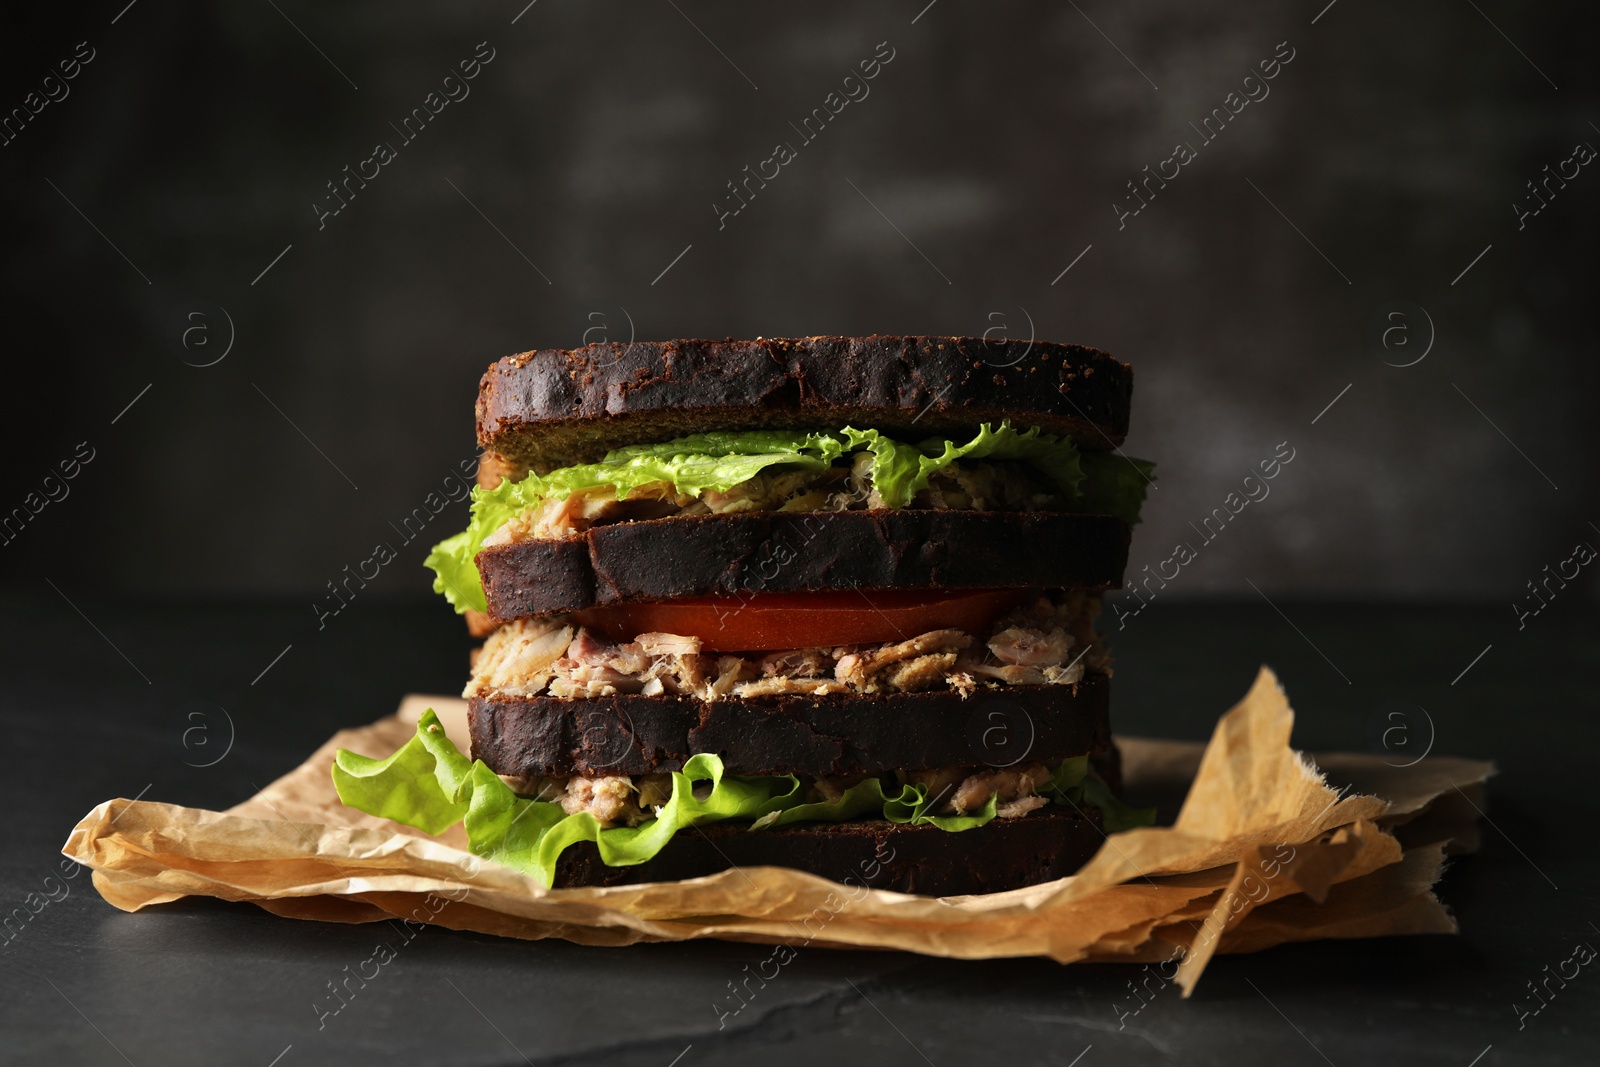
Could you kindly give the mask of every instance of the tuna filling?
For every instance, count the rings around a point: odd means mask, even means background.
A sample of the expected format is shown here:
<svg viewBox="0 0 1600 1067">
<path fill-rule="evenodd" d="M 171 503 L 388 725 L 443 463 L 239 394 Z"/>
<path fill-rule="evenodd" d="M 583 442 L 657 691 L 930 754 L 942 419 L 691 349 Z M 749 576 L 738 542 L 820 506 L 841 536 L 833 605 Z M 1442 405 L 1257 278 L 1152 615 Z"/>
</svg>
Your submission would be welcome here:
<svg viewBox="0 0 1600 1067">
<path fill-rule="evenodd" d="M 1039 792 L 1051 783 L 1051 772 L 1044 763 L 1029 763 L 1007 768 L 947 768 L 878 775 L 889 791 L 908 784 L 925 786 L 933 802 L 930 811 L 943 815 L 965 815 L 981 811 L 993 796 L 997 818 L 1018 818 L 1047 805 L 1050 799 Z M 619 776 L 520 779 L 505 778 L 514 791 L 532 799 L 558 803 L 567 814 L 589 813 L 605 827 L 636 826 L 655 815 L 671 796 L 672 780 L 668 773 L 633 777 Z M 870 776 L 801 779 L 807 790 L 806 802 L 835 801 L 849 788 Z"/>
<path fill-rule="evenodd" d="M 1041 598 L 1007 613 L 982 634 L 939 628 L 893 643 L 808 648 L 740 654 L 702 652 L 699 637 L 644 632 L 628 642 L 611 643 L 563 615 L 515 620 L 496 630 L 474 656 L 473 672 L 464 697 L 510 696 L 579 699 L 625 694 L 694 696 L 704 700 L 760 698 L 788 694 L 826 695 L 921 691 L 949 686 L 967 697 L 980 688 L 1078 683 L 1086 668 L 1111 674 L 1110 658 L 1092 627 L 1100 608 L 1099 594 L 1076 592 Z"/>
</svg>

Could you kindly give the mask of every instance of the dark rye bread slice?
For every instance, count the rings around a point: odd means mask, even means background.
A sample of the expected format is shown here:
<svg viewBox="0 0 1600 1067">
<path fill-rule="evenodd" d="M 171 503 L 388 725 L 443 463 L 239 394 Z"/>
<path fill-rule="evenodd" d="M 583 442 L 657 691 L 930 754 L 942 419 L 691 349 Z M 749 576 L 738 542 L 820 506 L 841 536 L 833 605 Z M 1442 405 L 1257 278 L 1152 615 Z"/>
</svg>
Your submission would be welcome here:
<svg viewBox="0 0 1600 1067">
<path fill-rule="evenodd" d="M 479 456 L 476 475 L 476 484 L 485 489 L 495 489 L 505 480 L 519 481 L 529 473 L 525 467 L 493 452 L 485 452 Z M 464 611 L 465 622 L 470 635 L 476 638 L 483 638 L 494 632 L 499 624 L 485 613 L 469 608 Z"/>
<path fill-rule="evenodd" d="M 1090 670 L 1077 685 L 1008 686 L 982 689 L 965 699 L 952 689 L 875 695 L 785 696 L 707 701 L 691 696 L 620 695 L 587 699 L 544 697 L 473 697 L 468 704 L 472 755 L 497 773 L 515 777 L 634 775 L 679 770 L 693 753 L 720 755 L 728 773 L 754 775 L 790 773 L 823 776 L 965 766 L 1009 766 L 1025 761 L 1049 762 L 1110 749 L 1109 676 Z"/>
<path fill-rule="evenodd" d="M 509 356 L 492 365 L 482 379 L 476 410 L 479 444 L 538 471 L 600 459 L 608 450 L 628 444 L 658 442 L 697 432 L 762 428 L 833 429 L 849 424 L 912 439 L 968 431 L 981 422 L 1011 421 L 1073 438 L 1083 449 L 1104 450 L 1121 444 L 1128 429 L 1132 368 L 1103 352 L 1078 345 L 949 337 L 873 336 L 607 343 L 571 350 L 545 349 Z"/>
<path fill-rule="evenodd" d="M 653 859 L 631 867 L 604 866 L 594 843 L 585 841 L 567 848 L 558 860 L 553 884 L 559 888 L 664 882 L 698 877 L 737 867 L 779 866 L 802 870 L 847 885 L 931 896 L 953 896 L 1005 891 L 1070 876 L 1091 858 L 1106 838 L 1097 809 L 1052 806 L 1015 819 L 997 819 L 969 831 L 949 832 L 930 825 L 910 826 L 879 820 L 800 824 L 756 831 L 743 823 L 722 823 L 680 831 Z M 826 941 L 828 913 L 822 909 L 800 922 L 806 936 Z"/>
<path fill-rule="evenodd" d="M 762 512 L 660 518 L 603 525 L 566 539 L 529 541 L 486 548 L 476 558 L 491 618 L 501 620 L 557 613 L 597 605 L 698 596 L 765 592 L 912 589 L 1038 588 L 1115 588 L 1121 584 L 1129 546 L 1129 526 L 1113 517 L 1050 512 L 989 512 L 915 509 L 802 513 Z"/>
</svg>

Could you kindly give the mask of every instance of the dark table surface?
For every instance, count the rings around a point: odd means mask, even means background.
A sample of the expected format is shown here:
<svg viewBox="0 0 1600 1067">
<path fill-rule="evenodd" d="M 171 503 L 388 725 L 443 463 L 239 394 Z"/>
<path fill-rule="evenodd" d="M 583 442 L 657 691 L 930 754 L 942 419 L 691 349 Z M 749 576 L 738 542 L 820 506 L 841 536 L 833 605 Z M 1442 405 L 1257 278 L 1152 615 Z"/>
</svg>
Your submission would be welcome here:
<svg viewBox="0 0 1600 1067">
<path fill-rule="evenodd" d="M 336 729 L 386 715 L 405 691 L 452 692 L 461 686 L 468 642 L 456 619 L 435 605 L 356 603 L 318 632 L 310 607 L 94 603 L 0 597 L 6 847 L 0 855 L 0 897 L 10 921 L 0 939 L 0 1061 L 33 1063 L 235 1064 L 288 1067 L 317 1063 L 614 1064 L 1069 1063 L 1546 1064 L 1600 1061 L 1600 967 L 1587 967 L 1524 1020 L 1513 1009 L 1583 941 L 1600 947 L 1600 868 L 1595 859 L 1597 704 L 1594 679 L 1600 628 L 1592 614 L 1544 612 L 1519 633 L 1507 607 L 1277 604 L 1153 604 L 1118 634 L 1115 716 L 1120 732 L 1202 739 L 1265 662 L 1279 670 L 1298 713 L 1297 747 L 1376 751 L 1387 740 L 1498 761 L 1482 853 L 1452 862 L 1438 890 L 1460 921 L 1462 935 L 1305 944 L 1215 960 L 1190 1001 L 1169 989 L 1121 1028 L 1116 1011 L 1138 967 L 1057 965 L 1043 960 L 943 961 L 885 952 L 804 951 L 722 1027 L 715 1006 L 766 947 L 712 942 L 595 950 L 557 941 L 522 942 L 428 927 L 338 1014 L 321 1021 L 314 1005 L 344 967 L 365 960 L 388 929 L 282 920 L 252 906 L 195 900 L 124 915 L 100 900 L 86 872 L 63 880 L 58 851 L 75 821 L 100 801 L 120 795 L 224 809 L 292 767 Z"/>
</svg>

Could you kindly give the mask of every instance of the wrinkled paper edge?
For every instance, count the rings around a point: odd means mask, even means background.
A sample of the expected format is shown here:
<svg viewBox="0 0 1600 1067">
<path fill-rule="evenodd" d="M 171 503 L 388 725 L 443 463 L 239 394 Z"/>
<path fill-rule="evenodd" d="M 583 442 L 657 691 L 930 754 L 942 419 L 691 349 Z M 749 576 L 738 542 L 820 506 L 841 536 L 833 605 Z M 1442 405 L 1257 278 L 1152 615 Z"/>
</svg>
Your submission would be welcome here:
<svg viewBox="0 0 1600 1067">
<path fill-rule="evenodd" d="M 1338 753 L 1314 761 L 1289 747 L 1294 714 L 1273 672 L 1263 667 L 1249 693 L 1220 719 L 1208 743 L 1123 739 L 1135 792 L 1141 767 L 1195 768 L 1175 824 L 1113 833 L 1079 873 L 1056 881 L 995 894 L 934 899 L 842 884 L 784 867 L 736 868 L 694 880 L 601 888 L 546 889 L 529 876 L 469 853 L 459 833 L 436 838 L 338 805 L 328 770 L 339 746 L 384 755 L 410 736 L 423 706 L 435 706 L 453 739 L 466 734 L 463 701 L 409 696 L 396 714 L 358 730 L 340 731 L 297 768 L 227 813 L 121 798 L 99 804 L 73 830 L 62 853 L 93 869 L 94 886 L 109 903 L 128 912 L 194 895 L 254 903 L 278 915 L 338 922 L 400 920 L 530 939 L 557 937 L 595 946 L 709 938 L 789 946 L 893 949 L 954 958 L 1040 956 L 1060 961 L 1169 963 L 1186 996 L 1213 956 L 1311 939 L 1456 932 L 1456 923 L 1432 892 L 1446 856 L 1475 848 L 1482 786 L 1495 770 L 1486 762 L 1436 756 L 1401 769 L 1374 756 Z M 1324 771 L 1330 768 L 1347 784 L 1335 790 Z"/>
</svg>

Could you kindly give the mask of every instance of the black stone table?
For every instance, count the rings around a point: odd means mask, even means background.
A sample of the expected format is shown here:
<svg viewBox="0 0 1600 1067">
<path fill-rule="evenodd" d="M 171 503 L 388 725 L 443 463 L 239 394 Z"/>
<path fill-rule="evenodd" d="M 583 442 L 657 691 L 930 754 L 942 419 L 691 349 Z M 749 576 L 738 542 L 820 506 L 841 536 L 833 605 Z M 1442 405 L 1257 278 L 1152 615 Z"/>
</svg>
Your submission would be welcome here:
<svg viewBox="0 0 1600 1067">
<path fill-rule="evenodd" d="M 1496 759 L 1483 851 L 1450 864 L 1439 892 L 1461 921 L 1462 936 L 1315 943 L 1214 960 L 1191 1001 L 1168 989 L 1120 1027 L 1117 1013 L 1137 966 L 1062 967 L 1042 960 L 958 962 L 883 952 L 803 951 L 738 1014 L 718 1020 L 730 983 L 769 952 L 768 947 L 710 942 L 595 950 L 557 941 L 522 942 L 430 928 L 413 937 L 337 1015 L 318 1018 L 327 983 L 400 936 L 392 928 L 283 921 L 253 906 L 195 900 L 124 915 L 97 897 L 86 872 L 63 880 L 58 850 L 74 822 L 101 800 L 124 795 L 223 809 L 293 766 L 337 728 L 386 715 L 405 691 L 452 692 L 462 683 L 468 642 L 456 619 L 435 606 L 358 603 L 319 629 L 307 605 L 119 604 L 1 599 L 0 720 L 5 730 L 0 898 L 10 919 L 0 940 L 0 1061 L 45 1064 L 538 1064 L 940 1064 L 1442 1064 L 1456 1067 L 1600 1062 L 1600 963 L 1548 983 L 1583 941 L 1600 948 L 1600 864 L 1596 864 L 1599 628 L 1591 615 L 1543 613 L 1519 633 L 1509 607 L 1155 603 L 1116 632 L 1115 718 L 1121 732 L 1201 739 L 1266 661 L 1280 672 L 1298 713 L 1297 747 L 1414 752 L 1432 739 L 1435 752 Z M 1535 1002 L 1529 982 L 1553 991 Z"/>
</svg>

